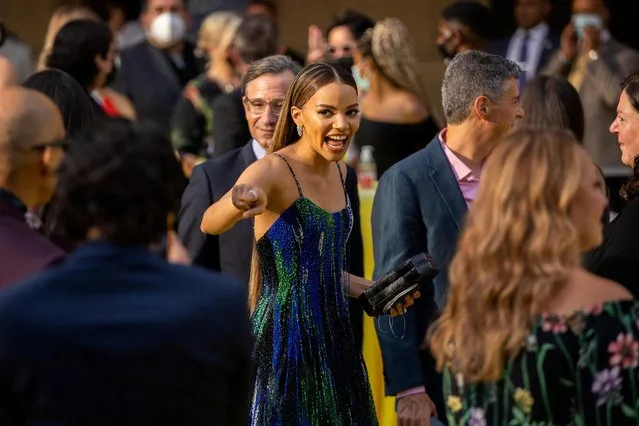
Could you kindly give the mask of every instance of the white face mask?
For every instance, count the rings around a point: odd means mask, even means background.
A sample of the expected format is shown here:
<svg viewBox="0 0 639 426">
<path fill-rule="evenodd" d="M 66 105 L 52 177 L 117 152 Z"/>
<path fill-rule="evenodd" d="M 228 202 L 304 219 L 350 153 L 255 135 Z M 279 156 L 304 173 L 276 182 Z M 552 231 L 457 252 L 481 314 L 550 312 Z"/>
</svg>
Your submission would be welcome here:
<svg viewBox="0 0 639 426">
<path fill-rule="evenodd" d="M 147 34 L 152 38 L 154 42 L 158 44 L 162 47 L 170 47 L 184 40 L 186 33 L 186 24 L 183 18 L 175 13 L 165 12 L 156 17 L 151 23 Z"/>
</svg>

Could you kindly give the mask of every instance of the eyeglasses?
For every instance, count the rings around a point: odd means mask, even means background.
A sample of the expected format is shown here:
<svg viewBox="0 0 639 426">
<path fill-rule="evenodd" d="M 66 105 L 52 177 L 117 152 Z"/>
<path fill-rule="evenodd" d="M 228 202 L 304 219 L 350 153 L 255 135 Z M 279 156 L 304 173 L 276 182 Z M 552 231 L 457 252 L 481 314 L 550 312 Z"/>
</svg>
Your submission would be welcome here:
<svg viewBox="0 0 639 426">
<path fill-rule="evenodd" d="M 252 100 L 247 97 L 244 97 L 245 102 L 249 105 L 249 110 L 254 114 L 259 115 L 265 112 L 267 106 L 270 106 L 271 110 L 273 114 L 279 116 L 282 110 L 283 102 L 285 101 L 281 100 L 265 101 L 260 99 Z"/>
</svg>

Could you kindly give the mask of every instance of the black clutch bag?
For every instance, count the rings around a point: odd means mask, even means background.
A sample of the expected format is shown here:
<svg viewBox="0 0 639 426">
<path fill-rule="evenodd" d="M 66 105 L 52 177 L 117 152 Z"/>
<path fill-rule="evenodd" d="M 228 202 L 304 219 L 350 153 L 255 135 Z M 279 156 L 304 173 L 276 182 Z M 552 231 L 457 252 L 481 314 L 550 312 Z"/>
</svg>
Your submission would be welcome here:
<svg viewBox="0 0 639 426">
<path fill-rule="evenodd" d="M 437 275 L 439 271 L 432 257 L 424 253 L 422 253 L 407 260 L 398 267 L 384 276 L 359 297 L 360 302 L 368 315 L 374 317 L 384 314 L 389 314 L 392 307 L 400 301 L 404 297 L 411 294 L 420 288 L 423 283 L 429 282 Z"/>
</svg>

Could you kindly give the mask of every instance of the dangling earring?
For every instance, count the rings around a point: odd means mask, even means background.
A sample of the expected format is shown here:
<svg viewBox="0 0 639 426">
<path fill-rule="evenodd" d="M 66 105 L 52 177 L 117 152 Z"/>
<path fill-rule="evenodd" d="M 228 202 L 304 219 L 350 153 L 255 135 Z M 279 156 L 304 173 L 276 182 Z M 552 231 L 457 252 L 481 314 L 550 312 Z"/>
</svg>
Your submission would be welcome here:
<svg viewBox="0 0 639 426">
<path fill-rule="evenodd" d="M 298 124 L 296 127 L 297 129 L 298 136 L 301 137 L 303 133 L 303 128 L 302 126 Z"/>
</svg>

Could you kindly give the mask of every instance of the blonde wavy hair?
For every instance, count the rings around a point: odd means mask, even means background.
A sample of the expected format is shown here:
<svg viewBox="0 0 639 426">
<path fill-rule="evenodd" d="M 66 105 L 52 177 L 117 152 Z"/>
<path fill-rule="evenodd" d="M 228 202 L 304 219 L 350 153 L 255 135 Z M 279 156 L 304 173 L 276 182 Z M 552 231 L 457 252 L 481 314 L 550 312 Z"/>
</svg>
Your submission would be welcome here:
<svg viewBox="0 0 639 426">
<path fill-rule="evenodd" d="M 467 382 L 489 382 L 501 379 L 506 361 L 519 353 L 535 318 L 544 311 L 544 307 L 565 285 L 571 272 L 580 265 L 579 235 L 569 215 L 590 161 L 571 133 L 561 130 L 520 129 L 504 139 L 491 154 L 484 168 L 479 191 L 449 270 L 450 292 L 442 315 L 429 331 L 429 341 L 439 369 L 448 364 L 456 374 L 461 373 Z"/>
<path fill-rule="evenodd" d="M 387 18 L 377 22 L 375 26 L 366 31 L 358 43 L 358 49 L 363 57 L 371 58 L 382 74 L 394 85 L 415 94 L 424 104 L 428 104 L 426 92 L 418 71 L 413 40 L 406 25 L 400 20 L 396 18 Z"/>
<path fill-rule="evenodd" d="M 207 16 L 204 20 L 198 33 L 198 38 L 196 48 L 197 55 L 202 55 L 206 52 L 215 47 L 218 51 L 226 52 L 233 42 L 238 28 L 242 22 L 242 18 L 237 14 L 233 12 L 215 12 Z"/>
<path fill-rule="evenodd" d="M 93 11 L 86 7 L 65 5 L 67 6 L 61 6 L 56 9 L 50 18 L 44 41 L 42 50 L 39 56 L 37 64 L 37 71 L 40 71 L 46 68 L 46 60 L 50 52 L 56 37 L 61 28 L 71 21 L 80 20 L 92 20 L 99 21 L 99 17 Z"/>
</svg>

